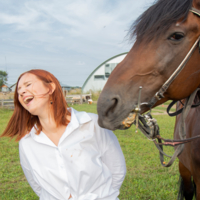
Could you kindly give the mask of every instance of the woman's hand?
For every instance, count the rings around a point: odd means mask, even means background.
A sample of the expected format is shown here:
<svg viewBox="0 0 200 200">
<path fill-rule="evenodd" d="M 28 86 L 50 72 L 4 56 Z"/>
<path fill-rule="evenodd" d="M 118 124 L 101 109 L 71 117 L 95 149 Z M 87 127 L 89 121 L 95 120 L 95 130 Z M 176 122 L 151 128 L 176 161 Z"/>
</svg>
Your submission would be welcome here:
<svg viewBox="0 0 200 200">
<path fill-rule="evenodd" d="M 69 199 L 73 198 L 72 197 L 70 193 Z"/>
</svg>

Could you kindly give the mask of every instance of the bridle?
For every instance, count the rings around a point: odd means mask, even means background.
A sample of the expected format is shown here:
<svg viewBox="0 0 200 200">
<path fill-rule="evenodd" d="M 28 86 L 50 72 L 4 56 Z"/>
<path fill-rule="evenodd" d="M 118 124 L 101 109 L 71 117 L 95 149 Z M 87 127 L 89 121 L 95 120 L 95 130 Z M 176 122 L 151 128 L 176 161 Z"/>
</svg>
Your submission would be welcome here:
<svg viewBox="0 0 200 200">
<path fill-rule="evenodd" d="M 197 138 L 200 138 L 200 135 L 187 139 L 186 138 L 185 124 L 185 120 L 192 106 L 195 97 L 197 93 L 200 89 L 199 88 L 197 89 L 187 98 L 184 106 L 178 114 L 182 112 L 181 116 L 181 120 L 179 128 L 179 134 L 180 140 L 167 140 L 161 137 L 159 131 L 159 127 L 156 120 L 151 116 L 151 112 L 148 113 L 143 115 L 140 115 L 140 107 L 142 104 L 146 104 L 150 109 L 160 100 L 164 98 L 164 94 L 172 83 L 184 68 L 187 63 L 195 50 L 196 50 L 197 46 L 199 47 L 199 53 L 200 51 L 200 36 L 199 36 L 183 60 L 174 72 L 169 78 L 162 86 L 149 102 L 140 104 L 141 89 L 140 87 L 139 93 L 138 106 L 133 110 L 136 115 L 136 120 L 133 122 L 141 131 L 146 137 L 154 142 L 159 151 L 160 155 L 160 159 L 162 166 L 167 167 L 171 166 L 176 158 L 176 157 L 180 155 L 183 150 L 184 146 L 184 142 L 185 143 L 189 142 Z M 163 145 L 168 146 L 177 146 L 177 147 L 172 157 L 163 152 Z M 192 7 L 190 11 L 200 17 L 200 10 L 197 9 Z M 171 158 L 167 165 L 164 161 L 164 155 Z M 127 127 L 131 126 L 128 123 Z M 158 142 L 156 140 L 157 138 Z"/>
</svg>

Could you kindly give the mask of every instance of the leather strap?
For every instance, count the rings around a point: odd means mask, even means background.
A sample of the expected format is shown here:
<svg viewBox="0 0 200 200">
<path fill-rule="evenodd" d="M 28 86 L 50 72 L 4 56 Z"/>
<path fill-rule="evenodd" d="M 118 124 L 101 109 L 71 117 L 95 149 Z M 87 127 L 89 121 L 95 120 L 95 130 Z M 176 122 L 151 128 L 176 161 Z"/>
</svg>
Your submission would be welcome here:
<svg viewBox="0 0 200 200">
<path fill-rule="evenodd" d="M 140 115 L 139 118 L 139 125 L 138 127 L 144 135 L 148 138 L 153 141 L 159 151 L 160 155 L 161 166 L 168 167 L 172 165 L 177 156 L 179 156 L 183 150 L 184 146 L 184 143 L 187 143 L 192 141 L 193 140 L 200 138 L 200 135 L 190 138 L 186 138 L 186 132 L 185 121 L 188 114 L 191 108 L 196 95 L 200 88 L 198 88 L 188 97 L 182 110 L 182 114 L 180 117 L 179 134 L 180 140 L 175 140 L 165 139 L 160 136 L 159 126 L 158 125 L 155 119 L 153 118 L 152 117 L 150 113 L 148 113 L 144 116 Z M 167 155 L 163 150 L 163 145 L 168 146 L 174 146 L 172 147 L 178 146 L 172 156 Z M 164 155 L 171 158 L 167 165 L 164 161 Z M 193 106 L 195 107 L 199 104 L 197 104 Z M 157 140 L 159 141 L 157 143 L 156 139 Z M 135 121 L 134 124 L 136 123 Z"/>
<path fill-rule="evenodd" d="M 167 108 L 167 112 L 169 116 L 174 117 L 172 116 L 177 116 L 177 115 L 182 113 L 183 109 L 183 108 L 180 109 L 173 113 L 170 113 L 170 109 L 179 101 L 172 101 L 168 106 Z M 195 108 L 199 106 L 200 105 L 200 101 L 199 103 L 192 105 L 191 109 L 192 108 Z"/>
<path fill-rule="evenodd" d="M 191 12 L 199 16 L 200 18 L 200 10 L 197 9 L 193 7 L 190 9 Z"/>
<path fill-rule="evenodd" d="M 190 11 L 200 17 L 200 10 L 197 9 L 193 7 L 190 9 Z M 200 41 L 199 43 L 199 54 L 200 52 Z"/>
<path fill-rule="evenodd" d="M 196 95 L 199 90 L 199 88 L 198 87 L 187 99 L 185 105 L 183 109 L 183 112 L 181 116 L 181 122 L 179 128 L 179 134 L 180 140 L 166 140 L 162 138 L 159 136 L 159 132 L 158 131 L 157 138 L 159 143 L 157 143 L 154 139 L 154 142 L 157 148 L 158 148 L 158 146 L 162 147 L 162 145 L 171 146 L 175 146 L 179 145 L 176 149 L 173 155 L 170 160 L 167 164 L 165 164 L 164 159 L 163 153 L 160 150 L 160 157 L 161 165 L 165 167 L 169 167 L 172 165 L 178 155 L 179 156 L 182 152 L 184 147 L 184 143 L 186 143 L 198 138 L 200 138 L 200 135 L 198 135 L 198 136 L 186 139 L 186 133 L 185 120 L 192 106 L 194 99 Z M 162 140 L 164 140 L 164 143 L 159 142 Z"/>
<path fill-rule="evenodd" d="M 199 36 L 190 50 L 184 59 L 180 64 L 178 67 L 169 78 L 162 86 L 152 99 L 150 101 L 148 104 L 148 105 L 151 109 L 155 104 L 158 101 L 163 98 L 164 98 L 164 94 L 167 90 L 171 84 L 183 69 L 189 60 L 196 48 L 198 44 L 199 46 L 200 37 L 200 36 Z"/>
</svg>

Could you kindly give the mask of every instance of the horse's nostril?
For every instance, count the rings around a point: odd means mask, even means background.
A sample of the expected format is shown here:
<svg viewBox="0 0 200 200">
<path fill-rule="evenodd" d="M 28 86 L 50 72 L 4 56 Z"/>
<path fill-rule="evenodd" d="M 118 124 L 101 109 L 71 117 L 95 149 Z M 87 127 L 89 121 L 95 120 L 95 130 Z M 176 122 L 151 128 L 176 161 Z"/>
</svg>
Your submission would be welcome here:
<svg viewBox="0 0 200 200">
<path fill-rule="evenodd" d="M 107 110 L 105 114 L 108 118 L 109 114 L 109 113 L 113 113 L 118 103 L 118 99 L 116 98 L 114 98 L 110 101 L 112 102 L 110 106 Z"/>
</svg>

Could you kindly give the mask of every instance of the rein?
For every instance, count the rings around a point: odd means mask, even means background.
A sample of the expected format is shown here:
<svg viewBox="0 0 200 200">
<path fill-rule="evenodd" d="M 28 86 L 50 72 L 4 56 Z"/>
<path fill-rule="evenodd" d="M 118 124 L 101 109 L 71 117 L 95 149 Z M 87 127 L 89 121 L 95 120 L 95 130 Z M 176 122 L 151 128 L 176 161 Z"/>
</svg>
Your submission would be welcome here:
<svg viewBox="0 0 200 200">
<path fill-rule="evenodd" d="M 179 156 L 182 152 L 184 147 L 184 143 L 186 143 L 190 142 L 195 139 L 200 138 L 200 135 L 187 139 L 186 138 L 185 124 L 185 120 L 189 112 L 192 107 L 196 107 L 200 105 L 200 103 L 196 104 L 197 105 L 192 105 L 197 92 L 200 90 L 199 88 L 194 91 L 186 100 L 184 107 L 179 110 L 175 113 L 169 114 L 172 116 L 182 113 L 181 118 L 181 120 L 179 128 L 179 134 L 180 140 L 171 140 L 162 138 L 160 135 L 159 127 L 157 123 L 156 119 L 153 118 L 150 113 L 148 113 L 144 115 L 140 115 L 139 113 L 140 109 L 140 105 L 146 104 L 150 108 L 150 112 L 151 112 L 151 108 L 160 100 L 164 98 L 164 94 L 172 83 L 184 68 L 189 60 L 196 49 L 196 47 L 198 47 L 200 53 L 200 36 L 199 36 L 187 54 L 183 60 L 177 68 L 169 78 L 162 86 L 159 90 L 149 102 L 147 103 L 138 104 L 138 108 L 137 106 L 135 110 L 136 112 L 136 119 L 134 123 L 148 139 L 152 140 L 156 146 L 159 151 L 160 157 L 160 161 L 162 166 L 167 167 L 171 166 L 175 160 L 177 156 Z M 163 145 L 168 146 L 173 146 L 173 147 L 177 146 L 173 155 L 174 156 L 170 156 L 163 152 Z M 200 10 L 198 10 L 192 7 L 190 11 L 200 17 Z M 169 162 L 166 164 L 164 160 L 164 155 L 171 158 Z M 177 102 L 172 102 L 167 109 L 168 113 L 169 113 L 170 108 Z M 141 87 L 139 92 L 140 94 L 141 92 Z M 140 97 L 141 93 L 139 96 L 139 100 L 141 98 Z"/>
<path fill-rule="evenodd" d="M 168 105 L 167 110 L 167 112 L 169 116 L 174 117 L 172 116 L 176 116 L 181 113 L 182 113 L 183 109 L 184 108 L 182 108 L 177 111 L 173 113 L 170 113 L 170 110 L 173 106 L 174 105 L 179 101 L 173 101 Z M 199 106 L 200 104 L 200 102 L 196 104 L 191 106 L 191 108 L 194 108 Z M 180 101 L 183 106 L 185 106 L 181 101 Z"/>
</svg>

